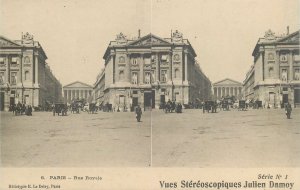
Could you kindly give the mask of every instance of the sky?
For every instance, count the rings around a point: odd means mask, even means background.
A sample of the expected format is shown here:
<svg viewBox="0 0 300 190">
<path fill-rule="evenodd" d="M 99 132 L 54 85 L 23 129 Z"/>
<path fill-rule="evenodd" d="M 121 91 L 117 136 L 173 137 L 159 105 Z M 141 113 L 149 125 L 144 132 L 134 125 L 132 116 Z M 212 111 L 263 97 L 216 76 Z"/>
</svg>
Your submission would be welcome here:
<svg viewBox="0 0 300 190">
<path fill-rule="evenodd" d="M 265 31 L 270 29 L 277 34 L 284 34 L 288 25 L 291 33 L 300 29 L 299 0 L 125 0 L 38 0 L 0 0 L 0 34 L 11 40 L 20 40 L 22 32 L 28 32 L 34 36 L 34 40 L 39 41 L 47 55 L 47 62 L 55 76 L 64 86 L 75 81 L 81 81 L 93 85 L 98 74 L 104 66 L 103 55 L 110 41 L 115 40 L 117 34 L 122 32 L 129 38 L 137 37 L 139 28 L 142 36 L 152 33 L 163 38 L 171 38 L 171 30 L 177 30 L 182 33 L 184 38 L 188 39 L 192 45 L 197 55 L 197 60 L 205 74 L 213 82 L 228 78 L 242 82 L 253 61 L 252 52 L 259 38 L 264 36 Z"/>
</svg>

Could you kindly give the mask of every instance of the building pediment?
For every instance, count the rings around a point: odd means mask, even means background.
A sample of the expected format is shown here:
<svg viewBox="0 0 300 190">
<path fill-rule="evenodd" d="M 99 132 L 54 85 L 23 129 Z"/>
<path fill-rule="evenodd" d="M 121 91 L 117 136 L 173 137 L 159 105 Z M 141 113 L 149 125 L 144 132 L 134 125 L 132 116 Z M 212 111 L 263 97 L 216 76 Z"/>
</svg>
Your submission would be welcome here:
<svg viewBox="0 0 300 190">
<path fill-rule="evenodd" d="M 74 82 L 64 86 L 63 88 L 94 88 L 92 86 L 82 82 L 78 81 Z"/>
<path fill-rule="evenodd" d="M 0 36 L 0 47 L 20 47 L 22 46 L 14 42 L 13 41 L 6 38 L 2 36 Z"/>
<path fill-rule="evenodd" d="M 145 46 L 162 45 L 172 45 L 169 42 L 163 39 L 152 34 L 150 34 L 148 35 L 143 37 L 139 39 L 128 44 L 128 45 L 133 46 Z"/>
<path fill-rule="evenodd" d="M 299 31 L 298 31 L 296 32 L 295 32 L 279 40 L 278 41 L 278 42 L 283 43 L 298 43 L 298 45 L 300 41 L 299 36 Z"/>
<path fill-rule="evenodd" d="M 232 86 L 234 85 L 238 86 L 242 86 L 242 82 L 241 84 L 240 82 L 227 78 L 225 79 L 224 79 L 213 84 L 215 86 L 224 86 L 228 85 Z"/>
</svg>

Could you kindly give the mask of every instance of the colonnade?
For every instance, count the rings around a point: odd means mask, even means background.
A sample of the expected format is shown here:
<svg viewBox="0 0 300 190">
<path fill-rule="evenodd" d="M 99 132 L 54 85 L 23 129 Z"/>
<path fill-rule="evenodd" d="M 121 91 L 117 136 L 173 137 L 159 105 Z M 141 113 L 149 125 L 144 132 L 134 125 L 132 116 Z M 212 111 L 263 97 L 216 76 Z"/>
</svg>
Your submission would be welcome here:
<svg viewBox="0 0 300 190">
<path fill-rule="evenodd" d="M 237 97 L 238 95 L 242 94 L 242 87 L 229 87 L 231 86 L 227 87 L 225 86 L 223 87 L 214 87 L 213 90 L 214 88 L 213 92 L 216 98 L 220 99 L 220 98 L 228 96 L 233 96 Z"/>
<path fill-rule="evenodd" d="M 80 89 L 64 89 L 64 96 L 65 102 L 71 103 L 72 101 L 73 100 L 78 98 L 79 99 L 83 98 L 86 99 L 92 94 L 92 90 Z"/>
</svg>

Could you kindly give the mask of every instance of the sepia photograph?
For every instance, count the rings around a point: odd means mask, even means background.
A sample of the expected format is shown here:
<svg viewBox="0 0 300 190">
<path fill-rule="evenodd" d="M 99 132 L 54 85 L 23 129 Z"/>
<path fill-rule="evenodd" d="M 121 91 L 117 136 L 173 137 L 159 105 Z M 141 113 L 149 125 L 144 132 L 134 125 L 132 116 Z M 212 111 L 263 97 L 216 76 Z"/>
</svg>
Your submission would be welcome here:
<svg viewBox="0 0 300 190">
<path fill-rule="evenodd" d="M 0 151 L 0 165 L 1 169 L 36 168 L 131 168 L 152 169 L 193 168 L 201 169 L 220 168 L 300 168 L 300 57 L 299 53 L 300 5 L 298 0 L 155 0 L 111 0 L 42 0 L 0 0 Z M 160 187 L 169 188 L 162 183 Z"/>
</svg>

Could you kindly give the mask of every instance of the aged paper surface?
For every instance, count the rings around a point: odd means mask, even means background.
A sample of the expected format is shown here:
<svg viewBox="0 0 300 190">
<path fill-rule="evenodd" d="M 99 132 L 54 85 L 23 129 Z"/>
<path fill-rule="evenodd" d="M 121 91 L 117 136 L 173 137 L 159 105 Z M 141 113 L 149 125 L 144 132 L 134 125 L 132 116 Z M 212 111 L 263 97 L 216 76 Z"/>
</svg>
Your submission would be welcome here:
<svg viewBox="0 0 300 190">
<path fill-rule="evenodd" d="M 1 99 L 15 88 L 15 95 L 8 96 L 25 102 L 27 94 L 21 90 L 26 87 L 26 63 L 24 58 L 24 73 L 19 76 L 24 78 L 24 85 L 17 87 L 6 85 L 6 78 L 11 82 L 18 67 L 12 68 L 8 78 L 5 72 L 5 59 L 11 59 L 14 63 L 14 56 L 20 55 L 11 49 L 5 49 L 7 44 L 14 45 L 31 37 L 39 43 L 47 57 L 46 61 L 53 74 L 64 87 L 77 82 L 92 86 L 93 96 L 102 69 L 109 63 L 107 55 L 118 47 L 124 40 L 135 47 L 123 55 L 125 60 L 132 55 L 142 55 L 142 60 L 152 59 L 152 54 L 165 53 L 158 60 L 175 63 L 170 73 L 166 63 L 158 73 L 144 72 L 145 78 L 135 74 L 136 69 L 131 72 L 132 79 L 141 80 L 147 85 L 147 80 L 153 77 L 167 80 L 172 77 L 182 79 L 182 83 L 178 85 L 175 80 L 170 83 L 171 88 L 162 89 L 164 84 L 157 85 L 151 90 L 157 92 L 148 104 L 154 107 L 146 109 L 147 90 L 141 90 L 142 98 L 138 100 L 143 109 L 142 122 L 136 122 L 135 113 L 127 111 L 117 103 L 111 108 L 113 112 L 98 111 L 96 115 L 82 111 L 76 115 L 69 111 L 68 116 L 53 117 L 52 112 L 34 111 L 32 116 L 16 116 L 8 111 L 1 111 L 0 124 L 1 128 L 0 135 L 1 150 L 0 189 L 147 189 L 300 189 L 300 150 L 299 135 L 300 111 L 297 104 L 300 86 L 297 79 L 300 67 L 299 62 L 299 36 L 299 1 L 295 0 L 227 0 L 223 1 L 215 0 L 131 0 L 125 1 L 83 0 L 65 1 L 51 0 L 38 1 L 0 0 L 1 74 Z M 184 87 L 193 84 L 184 81 L 193 73 L 193 69 L 185 69 L 184 65 L 178 66 L 181 59 L 184 63 L 186 50 L 176 54 L 181 47 L 176 40 L 181 40 L 189 50 L 185 59 L 195 59 L 203 76 L 213 84 L 228 82 L 240 85 L 243 90 L 237 100 L 247 99 L 246 92 L 249 71 L 258 59 L 255 54 L 261 50 L 254 49 L 261 38 L 268 40 L 275 36 L 285 41 L 282 46 L 278 45 L 271 56 L 272 45 L 267 45 L 265 54 L 271 61 L 266 62 L 268 70 L 256 70 L 256 76 L 261 75 L 268 79 L 274 79 L 272 75 L 277 72 L 279 76 L 295 77 L 291 80 L 269 87 L 274 91 L 268 94 L 261 109 L 250 108 L 246 111 L 239 111 L 232 106 L 228 112 L 218 108 L 216 113 L 203 113 L 201 109 L 184 109 L 181 114 L 173 113 L 167 114 L 157 106 L 163 100 L 176 100 L 186 106 L 184 96 Z M 201 87 L 198 93 L 194 91 L 189 97 L 200 96 L 202 102 L 218 98 L 212 94 L 225 93 L 211 87 Z M 122 56 L 113 58 L 119 61 L 117 78 L 108 79 L 114 73 L 106 73 L 107 82 L 127 78 L 126 66 L 122 66 Z M 130 88 L 131 100 L 125 99 L 127 91 L 107 97 L 113 104 L 117 102 L 134 103 L 134 90 Z M 292 120 L 286 119 L 284 108 L 278 107 L 288 93 L 287 100 L 293 102 Z M 148 43 L 154 44 L 145 52 L 142 47 Z M 276 64 L 283 63 L 278 69 L 269 65 Z M 154 43 L 161 45 L 162 49 L 155 47 Z M 29 102 L 33 105 L 36 100 L 32 98 Z M 205 97 L 206 92 L 211 93 L 211 97 Z M 115 48 L 109 49 L 116 42 Z M 234 90 L 227 93 L 235 94 Z M 285 55 L 289 61 L 284 61 Z M 292 61 L 293 69 L 289 65 Z M 277 97 L 276 93 L 283 95 Z"/>
</svg>

